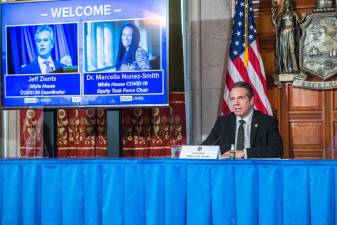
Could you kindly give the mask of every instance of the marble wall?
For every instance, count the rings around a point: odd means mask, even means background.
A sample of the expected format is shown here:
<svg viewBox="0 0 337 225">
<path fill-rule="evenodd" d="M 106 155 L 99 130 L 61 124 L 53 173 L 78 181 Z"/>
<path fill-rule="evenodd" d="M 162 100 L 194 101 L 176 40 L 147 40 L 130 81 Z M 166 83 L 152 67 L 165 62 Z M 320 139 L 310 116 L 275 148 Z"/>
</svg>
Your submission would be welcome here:
<svg viewBox="0 0 337 225">
<path fill-rule="evenodd" d="M 189 0 L 187 9 L 186 8 L 190 25 L 190 40 L 191 44 L 190 57 L 190 73 L 191 89 L 185 91 L 190 92 L 190 100 L 191 101 L 190 120 L 191 124 L 190 129 L 190 144 L 198 144 L 207 136 L 214 124 L 216 119 L 220 112 L 220 104 L 222 100 L 224 81 L 224 75 L 227 68 L 227 58 L 231 35 L 232 15 L 232 0 Z"/>
<path fill-rule="evenodd" d="M 1 138 L 0 142 L 1 146 L 1 154 L 0 152 L 1 157 L 20 157 L 20 151 L 19 153 L 20 143 L 20 115 L 19 110 L 2 110 L 1 113 Z"/>
</svg>

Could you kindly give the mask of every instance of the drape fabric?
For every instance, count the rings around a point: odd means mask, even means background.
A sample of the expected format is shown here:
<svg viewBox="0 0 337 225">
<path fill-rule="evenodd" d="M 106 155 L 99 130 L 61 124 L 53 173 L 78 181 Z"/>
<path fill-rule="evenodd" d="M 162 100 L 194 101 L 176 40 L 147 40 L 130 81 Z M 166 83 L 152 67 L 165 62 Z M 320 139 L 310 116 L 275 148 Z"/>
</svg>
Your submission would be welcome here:
<svg viewBox="0 0 337 225">
<path fill-rule="evenodd" d="M 122 119 L 121 131 L 123 146 L 123 157 L 150 157 L 169 156 L 171 145 L 178 145 L 186 143 L 185 105 L 183 92 L 170 93 L 170 103 L 168 107 L 144 108 L 135 108 L 121 109 Z M 106 113 L 105 109 L 96 109 L 61 109 L 57 110 L 57 133 L 58 157 L 103 157 L 107 156 Z M 42 157 L 43 139 L 43 110 L 26 109 L 20 111 L 20 156 L 25 157 Z"/>
<path fill-rule="evenodd" d="M 20 155 L 28 157 L 38 157 L 42 156 L 43 136 L 43 129 L 42 110 L 35 110 L 30 109 L 26 110 L 20 110 Z"/>
<path fill-rule="evenodd" d="M 57 112 L 57 131 L 58 136 L 57 140 L 58 150 L 58 157 L 102 157 L 106 156 L 107 149 L 106 126 L 106 113 L 104 109 L 87 109 L 83 110 L 77 109 L 59 109 Z"/>
<path fill-rule="evenodd" d="M 337 162 L 333 161 L 247 160 L 166 160 L 162 159 L 132 160 L 90 159 L 74 160 L 0 160 L 0 220 L 3 225 L 33 224 L 76 225 L 102 225 L 235 225 L 336 225 L 336 188 Z"/>
<path fill-rule="evenodd" d="M 123 157 L 153 157 L 166 156 L 170 155 L 170 149 L 172 145 L 181 145 L 186 143 L 186 127 L 184 93 L 179 92 L 170 93 L 170 103 L 169 107 L 122 109 L 122 115 Z"/>
</svg>

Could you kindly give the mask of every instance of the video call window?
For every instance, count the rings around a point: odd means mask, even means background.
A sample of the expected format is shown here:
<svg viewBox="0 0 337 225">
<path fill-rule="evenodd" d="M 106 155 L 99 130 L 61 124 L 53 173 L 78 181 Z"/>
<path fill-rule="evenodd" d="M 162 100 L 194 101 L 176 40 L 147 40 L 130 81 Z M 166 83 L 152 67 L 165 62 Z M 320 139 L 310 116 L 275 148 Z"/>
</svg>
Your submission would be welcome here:
<svg viewBox="0 0 337 225">
<path fill-rule="evenodd" d="M 84 23 L 84 60 L 85 64 L 84 69 L 85 72 L 104 72 L 119 71 L 158 70 L 162 69 L 161 62 L 162 57 L 161 52 L 161 19 L 143 19 L 141 20 L 104 21 L 94 22 L 88 22 Z"/>
<path fill-rule="evenodd" d="M 40 74 L 72 72 L 78 72 L 78 23 L 67 23 L 63 24 L 45 24 L 21 26 L 7 26 L 7 57 L 8 61 L 7 66 L 7 74 Z"/>
<path fill-rule="evenodd" d="M 87 107 L 126 107 L 130 106 L 135 107 L 168 105 L 168 21 L 168 1 L 141 0 L 106 0 L 89 2 L 78 0 L 67 1 L 38 1 L 1 4 L 2 26 L 2 103 L 3 107 Z"/>
</svg>

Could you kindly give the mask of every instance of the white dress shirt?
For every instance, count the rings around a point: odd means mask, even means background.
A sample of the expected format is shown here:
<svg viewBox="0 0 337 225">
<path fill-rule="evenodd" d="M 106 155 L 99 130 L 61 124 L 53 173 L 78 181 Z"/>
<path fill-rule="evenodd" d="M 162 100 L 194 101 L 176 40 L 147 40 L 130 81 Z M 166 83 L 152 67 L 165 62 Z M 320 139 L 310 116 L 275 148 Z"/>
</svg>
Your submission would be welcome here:
<svg viewBox="0 0 337 225">
<path fill-rule="evenodd" d="M 38 57 L 38 61 L 40 69 L 42 74 L 46 74 L 47 72 L 47 65 L 43 62 L 48 61 L 49 61 L 49 65 L 51 69 L 51 71 L 55 70 L 55 66 L 51 57 L 50 55 L 48 58 L 49 59 L 44 59 L 39 56 Z"/>
</svg>

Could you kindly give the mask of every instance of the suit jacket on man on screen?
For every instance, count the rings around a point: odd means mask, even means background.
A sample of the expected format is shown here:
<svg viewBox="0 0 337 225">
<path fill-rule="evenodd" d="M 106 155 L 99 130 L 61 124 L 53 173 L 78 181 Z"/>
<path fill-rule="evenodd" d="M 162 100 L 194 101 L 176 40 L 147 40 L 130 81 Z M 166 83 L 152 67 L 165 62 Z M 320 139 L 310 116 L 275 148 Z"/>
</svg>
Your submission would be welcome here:
<svg viewBox="0 0 337 225">
<path fill-rule="evenodd" d="M 23 67 L 20 73 L 21 74 L 40 74 L 41 72 L 41 71 L 38 60 L 37 59 L 35 60 Z M 61 69 L 66 66 L 65 65 L 55 60 L 53 60 L 54 66 L 55 66 L 54 71 L 57 70 Z"/>
<path fill-rule="evenodd" d="M 277 120 L 274 117 L 265 115 L 261 112 L 257 110 L 254 110 L 252 120 L 251 126 L 250 141 L 250 148 L 247 148 L 247 158 L 275 158 L 282 157 L 283 147 L 282 140 L 279 133 Z M 228 115 L 219 117 L 206 140 L 201 144 L 206 145 L 210 145 L 219 144 L 222 153 L 223 153 L 231 148 L 231 144 L 234 144 L 236 139 L 235 137 L 236 129 L 236 116 L 233 112 Z"/>
</svg>

